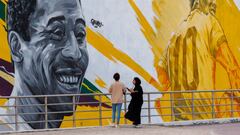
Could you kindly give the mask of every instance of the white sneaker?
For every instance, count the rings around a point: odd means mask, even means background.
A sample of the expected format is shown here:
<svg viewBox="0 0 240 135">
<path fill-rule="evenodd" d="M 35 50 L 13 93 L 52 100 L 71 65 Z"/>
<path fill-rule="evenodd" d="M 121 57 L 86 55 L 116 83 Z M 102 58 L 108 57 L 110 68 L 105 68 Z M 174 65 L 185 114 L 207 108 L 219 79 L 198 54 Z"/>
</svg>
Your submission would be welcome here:
<svg viewBox="0 0 240 135">
<path fill-rule="evenodd" d="M 141 125 L 137 125 L 136 128 L 141 128 Z"/>
<path fill-rule="evenodd" d="M 141 126 L 139 125 L 133 125 L 134 128 L 141 128 Z"/>
<path fill-rule="evenodd" d="M 115 128 L 119 128 L 119 125 L 117 124 L 116 123 Z"/>
<path fill-rule="evenodd" d="M 111 123 L 110 125 L 111 127 L 115 127 L 115 123 Z"/>
</svg>

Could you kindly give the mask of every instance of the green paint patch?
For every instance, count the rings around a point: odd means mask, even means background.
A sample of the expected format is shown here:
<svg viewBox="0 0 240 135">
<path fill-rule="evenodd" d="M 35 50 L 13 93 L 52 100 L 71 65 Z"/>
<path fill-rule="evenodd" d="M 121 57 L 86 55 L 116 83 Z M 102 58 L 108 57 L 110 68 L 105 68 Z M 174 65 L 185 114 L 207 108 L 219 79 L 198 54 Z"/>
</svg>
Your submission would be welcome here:
<svg viewBox="0 0 240 135">
<path fill-rule="evenodd" d="M 94 93 L 102 93 L 96 86 L 86 79 L 84 79 L 83 84 L 81 89 L 81 93 L 83 94 Z"/>
<path fill-rule="evenodd" d="M 102 93 L 95 85 L 86 79 L 84 79 L 81 89 L 81 93 L 84 94 L 98 93 Z M 92 103 L 83 104 L 81 105 L 86 105 L 88 106 L 95 107 L 99 106 L 99 96 L 96 96 L 91 95 L 87 96 L 81 96 L 80 101 L 81 102 L 90 102 Z M 111 100 L 106 96 L 103 96 L 102 99 L 102 101 L 106 101 L 101 104 L 103 105 L 102 106 L 107 108 L 111 108 L 111 104 L 110 106 L 108 103 L 104 103 L 107 101 L 108 102 Z"/>
<path fill-rule="evenodd" d="M 0 20 L 1 18 L 4 22 L 5 21 L 6 9 L 5 11 L 6 7 L 5 9 L 6 5 L 1 1 L 0 2 Z"/>
</svg>

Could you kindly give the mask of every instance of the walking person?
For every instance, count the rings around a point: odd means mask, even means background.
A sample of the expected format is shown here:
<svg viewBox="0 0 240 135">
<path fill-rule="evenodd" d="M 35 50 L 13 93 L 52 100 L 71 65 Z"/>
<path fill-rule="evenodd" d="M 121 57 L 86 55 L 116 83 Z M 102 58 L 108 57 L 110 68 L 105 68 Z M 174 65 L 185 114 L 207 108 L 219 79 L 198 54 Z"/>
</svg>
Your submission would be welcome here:
<svg viewBox="0 0 240 135">
<path fill-rule="evenodd" d="M 138 128 L 141 123 L 141 110 L 143 103 L 143 91 L 141 85 L 141 80 L 137 77 L 136 76 L 133 80 L 134 88 L 132 89 L 128 89 L 128 90 L 131 94 L 131 96 L 132 98 L 128 107 L 128 111 L 125 115 L 125 118 L 133 122 L 134 127 Z"/>
<path fill-rule="evenodd" d="M 123 101 L 123 96 L 125 92 L 125 87 L 123 83 L 121 82 L 120 81 L 120 75 L 119 73 L 115 73 L 113 77 L 113 79 L 116 81 L 110 86 L 109 90 L 109 94 L 110 92 L 112 96 L 111 95 L 112 109 L 112 125 L 116 127 L 116 128 L 119 127 L 121 111 L 121 109 Z M 117 113 L 117 121 L 115 121 L 116 119 L 116 111 Z"/>
</svg>

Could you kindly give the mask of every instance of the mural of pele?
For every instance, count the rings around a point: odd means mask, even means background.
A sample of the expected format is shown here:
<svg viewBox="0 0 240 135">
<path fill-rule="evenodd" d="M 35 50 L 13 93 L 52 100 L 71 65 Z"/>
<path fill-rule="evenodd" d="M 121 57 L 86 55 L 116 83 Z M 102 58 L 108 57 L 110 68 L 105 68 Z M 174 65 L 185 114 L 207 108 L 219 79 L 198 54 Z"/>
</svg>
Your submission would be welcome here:
<svg viewBox="0 0 240 135">
<path fill-rule="evenodd" d="M 11 96 L 47 95 L 60 94 L 76 94 L 80 93 L 80 87 L 84 77 L 88 64 L 88 55 L 85 38 L 86 36 L 85 26 L 86 26 L 81 7 L 81 1 L 77 0 L 26 0 L 9 0 L 7 10 L 7 18 L 8 40 L 11 51 L 12 60 L 14 64 L 15 76 L 15 83 Z M 20 107 L 16 110 L 20 114 L 18 118 L 18 122 L 31 121 L 31 123 L 19 124 L 19 130 L 40 129 L 45 128 L 44 122 L 32 123 L 35 121 L 44 121 L 45 119 L 44 114 L 23 115 L 26 113 L 30 113 L 45 112 L 44 106 L 33 106 L 31 107 Z M 72 105 L 53 105 L 48 107 L 48 112 L 57 112 L 48 114 L 48 120 L 59 120 L 56 122 L 48 122 L 48 128 L 56 128 L 60 127 L 61 121 L 65 115 L 71 115 L 71 113 L 56 113 L 59 111 L 73 111 Z M 19 105 L 44 104 L 44 98 L 20 98 L 15 102 L 13 98 L 8 101 L 8 105 Z M 47 102 L 50 104 L 63 103 L 71 103 L 73 99 L 70 97 L 50 97 Z M 10 116 L 2 118 L 3 121 L 15 123 L 15 118 Z M 7 110 L 6 114 L 14 114 L 14 108 Z M 11 128 L 15 129 L 16 128 L 11 125 Z M 75 101 L 78 102 L 78 97 Z"/>
</svg>

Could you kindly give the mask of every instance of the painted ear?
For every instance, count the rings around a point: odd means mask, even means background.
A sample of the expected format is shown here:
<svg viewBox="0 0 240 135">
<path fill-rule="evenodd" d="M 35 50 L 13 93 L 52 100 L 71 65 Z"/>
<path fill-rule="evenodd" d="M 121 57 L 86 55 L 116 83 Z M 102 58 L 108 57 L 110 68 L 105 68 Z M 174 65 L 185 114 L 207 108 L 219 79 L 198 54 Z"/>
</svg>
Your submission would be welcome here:
<svg viewBox="0 0 240 135">
<path fill-rule="evenodd" d="M 12 30 L 9 34 L 9 35 L 8 39 L 11 51 L 13 61 L 15 62 L 19 62 L 18 63 L 22 61 L 23 60 L 22 49 L 21 51 L 22 45 L 21 46 L 22 42 L 20 41 L 22 41 L 18 33 L 17 33 L 13 31 Z"/>
</svg>

